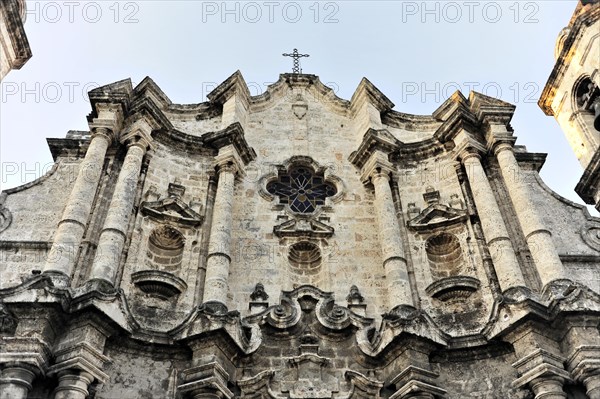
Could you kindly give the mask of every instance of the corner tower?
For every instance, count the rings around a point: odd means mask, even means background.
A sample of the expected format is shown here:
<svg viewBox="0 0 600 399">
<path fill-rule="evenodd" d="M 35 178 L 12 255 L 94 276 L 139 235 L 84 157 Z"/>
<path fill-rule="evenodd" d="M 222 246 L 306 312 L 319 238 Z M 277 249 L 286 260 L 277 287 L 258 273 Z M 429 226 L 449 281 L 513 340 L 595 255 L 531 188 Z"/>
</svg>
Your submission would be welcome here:
<svg viewBox="0 0 600 399">
<path fill-rule="evenodd" d="M 31 58 L 32 54 L 24 29 L 24 25 L 26 17 L 26 4 L 25 0 L 3 0 L 0 4 L 0 21 L 1 25 L 0 34 L 0 81 L 13 69 L 19 69 Z"/>
</svg>

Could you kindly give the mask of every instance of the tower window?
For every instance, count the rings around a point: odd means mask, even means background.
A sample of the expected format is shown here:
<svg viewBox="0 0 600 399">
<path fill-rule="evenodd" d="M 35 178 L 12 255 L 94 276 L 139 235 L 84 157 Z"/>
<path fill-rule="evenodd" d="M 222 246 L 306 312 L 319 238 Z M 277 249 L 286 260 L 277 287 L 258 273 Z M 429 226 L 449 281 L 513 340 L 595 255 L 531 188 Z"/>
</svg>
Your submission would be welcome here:
<svg viewBox="0 0 600 399">
<path fill-rule="evenodd" d="M 266 188 L 269 193 L 279 197 L 280 204 L 287 204 L 293 212 L 304 213 L 311 213 L 319 206 L 325 204 L 325 198 L 333 196 L 337 193 L 335 186 L 325 181 L 323 174 L 315 174 L 307 167 L 303 166 L 299 166 L 290 169 L 287 173 L 280 173 L 277 180 L 268 183 Z"/>
</svg>

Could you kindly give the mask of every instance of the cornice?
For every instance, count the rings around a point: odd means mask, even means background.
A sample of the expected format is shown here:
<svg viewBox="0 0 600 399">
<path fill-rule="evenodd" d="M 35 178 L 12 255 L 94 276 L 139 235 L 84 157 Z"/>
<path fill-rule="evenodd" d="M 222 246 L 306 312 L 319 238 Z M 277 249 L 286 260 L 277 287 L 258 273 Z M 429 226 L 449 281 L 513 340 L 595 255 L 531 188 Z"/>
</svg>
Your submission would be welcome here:
<svg viewBox="0 0 600 399">
<path fill-rule="evenodd" d="M 246 164 L 250 162 L 256 158 L 256 154 L 253 148 L 250 147 L 244 137 L 244 130 L 240 123 L 236 122 L 219 131 L 207 133 L 201 136 L 201 138 L 206 146 L 216 149 L 219 149 L 228 145 L 233 145 L 241 159 Z"/>
<path fill-rule="evenodd" d="M 381 113 L 389 111 L 395 106 L 377 87 L 370 82 L 367 78 L 363 77 L 361 81 L 352 96 L 349 104 L 351 113 L 354 114 L 360 106 L 366 102 L 371 104 Z"/>
<path fill-rule="evenodd" d="M 349 156 L 349 161 L 359 169 L 363 168 L 373 153 L 377 151 L 380 151 L 388 155 L 400 147 L 400 141 L 395 138 L 390 132 L 385 129 L 377 130 L 371 128 L 366 132 L 358 149 Z"/>
<path fill-rule="evenodd" d="M 88 96 L 92 107 L 92 111 L 87 118 L 88 122 L 92 122 L 94 118 L 98 118 L 98 111 L 96 105 L 99 103 L 118 104 L 121 106 L 123 115 L 128 115 L 133 89 L 131 79 L 127 78 L 113 83 L 96 88 L 88 92 Z"/>
</svg>

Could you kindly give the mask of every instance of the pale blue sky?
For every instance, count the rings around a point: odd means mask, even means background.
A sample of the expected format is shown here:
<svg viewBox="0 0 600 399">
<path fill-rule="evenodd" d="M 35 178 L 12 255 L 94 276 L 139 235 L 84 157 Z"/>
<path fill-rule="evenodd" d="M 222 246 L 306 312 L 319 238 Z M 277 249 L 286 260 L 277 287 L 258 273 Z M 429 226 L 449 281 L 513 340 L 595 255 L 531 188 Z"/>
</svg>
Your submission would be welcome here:
<svg viewBox="0 0 600 399">
<path fill-rule="evenodd" d="M 558 33 L 568 23 L 576 1 L 461 1 L 455 2 L 413 1 L 266 1 L 244 2 L 160 1 L 27 1 L 26 30 L 34 56 L 20 71 L 13 71 L 3 80 L 0 102 L 0 127 L 2 176 L 1 187 L 8 188 L 33 180 L 49 169 L 52 160 L 45 141 L 45 137 L 63 137 L 68 130 L 87 130 L 86 115 L 91 111 L 85 93 L 88 89 L 130 77 L 135 84 L 149 75 L 175 103 L 197 103 L 205 101 L 207 93 L 237 69 L 241 70 L 253 94 L 258 94 L 282 72 L 291 72 L 291 60 L 280 56 L 296 47 L 311 56 L 302 60 L 303 72 L 315 74 L 335 89 L 340 97 L 349 99 L 362 77 L 367 77 L 396 104 L 396 111 L 429 115 L 458 87 L 466 96 L 471 88 L 516 104 L 517 110 L 512 124 L 520 144 L 526 145 L 530 151 L 550 153 L 541 175 L 547 184 L 561 195 L 581 203 L 574 189 L 582 171 L 555 120 L 543 114 L 536 103 L 554 64 L 554 45 Z"/>
</svg>

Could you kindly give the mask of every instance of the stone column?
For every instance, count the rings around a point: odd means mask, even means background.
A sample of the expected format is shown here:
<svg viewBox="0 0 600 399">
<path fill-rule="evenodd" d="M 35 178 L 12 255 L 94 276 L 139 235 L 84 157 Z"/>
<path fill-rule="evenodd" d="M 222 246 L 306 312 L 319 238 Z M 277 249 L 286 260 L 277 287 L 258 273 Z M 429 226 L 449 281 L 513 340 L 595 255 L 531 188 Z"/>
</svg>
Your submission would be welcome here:
<svg viewBox="0 0 600 399">
<path fill-rule="evenodd" d="M 132 210 L 143 159 L 149 144 L 144 138 L 137 138 L 130 141 L 123 165 L 119 174 L 110 205 L 98 243 L 97 250 L 88 280 L 102 280 L 114 287 L 119 264 L 120 257 L 126 237 L 128 223 Z"/>
<path fill-rule="evenodd" d="M 600 371 L 597 371 L 596 374 L 588 376 L 589 377 L 584 378 L 583 382 L 587 392 L 586 392 L 590 399 L 600 399 Z"/>
<path fill-rule="evenodd" d="M 535 379 L 529 384 L 531 388 L 535 395 L 535 399 L 566 399 L 567 395 L 563 389 L 564 379 L 559 377 L 540 377 L 542 378 Z"/>
<path fill-rule="evenodd" d="M 59 382 L 58 387 L 54 390 L 55 394 L 54 399 L 86 399 L 89 394 L 88 390 L 89 384 L 95 379 L 92 375 L 84 371 L 78 370 L 67 370 L 69 371 L 64 371 L 59 374 Z"/>
<path fill-rule="evenodd" d="M 93 128 L 92 138 L 84 159 L 80 165 L 78 175 L 55 234 L 53 244 L 43 269 L 44 273 L 57 274 L 68 284 L 72 274 L 79 246 L 83 237 L 100 178 L 107 149 L 112 141 L 112 132 L 107 127 Z"/>
<path fill-rule="evenodd" d="M 390 306 L 394 307 L 400 305 L 413 304 L 411 291 L 408 277 L 407 264 L 400 235 L 399 225 L 397 219 L 390 184 L 390 176 L 389 172 L 378 168 L 371 173 L 371 180 L 375 189 L 375 198 L 374 203 L 379 229 L 379 233 L 383 258 L 383 265 L 388 283 Z"/>
<path fill-rule="evenodd" d="M 235 176 L 237 172 L 236 166 L 231 161 L 218 166 L 218 184 L 214 204 L 209 243 L 209 252 L 207 258 L 205 283 L 204 287 L 203 302 L 212 305 L 216 305 L 219 310 L 226 309 L 228 289 L 228 280 L 231 258 L 230 254 L 232 219 L 232 210 Z"/>
<path fill-rule="evenodd" d="M 489 250 L 495 267 L 501 290 L 505 291 L 510 288 L 520 286 L 525 286 L 525 281 L 497 202 L 481 163 L 479 154 L 475 150 L 466 151 L 459 155 L 465 168 L 477 211 Z"/>
<path fill-rule="evenodd" d="M 0 372 L 0 399 L 27 399 L 28 394 L 32 387 L 32 382 L 36 375 L 28 368 L 16 365 L 5 368 Z"/>
<path fill-rule="evenodd" d="M 381 247 L 383 262 L 388 288 L 388 296 L 389 304 L 392 309 L 400 305 L 407 305 L 414 306 L 408 275 L 406 258 L 400 233 L 400 229 L 393 200 L 390 184 L 390 180 L 393 167 L 387 159 L 387 155 L 380 151 L 376 151 L 370 158 L 363 168 L 363 178 L 369 178 L 374 187 L 375 194 L 374 205 L 378 226 L 378 230 Z"/>
<path fill-rule="evenodd" d="M 531 193 L 524 180 L 524 176 L 517 162 L 511 145 L 507 143 L 501 143 L 495 146 L 495 152 L 506 187 L 516 212 L 519 222 L 524 234 L 544 287 L 554 280 L 565 279 L 563 266 L 551 237 L 551 233 L 544 225 L 533 202 Z"/>
</svg>

